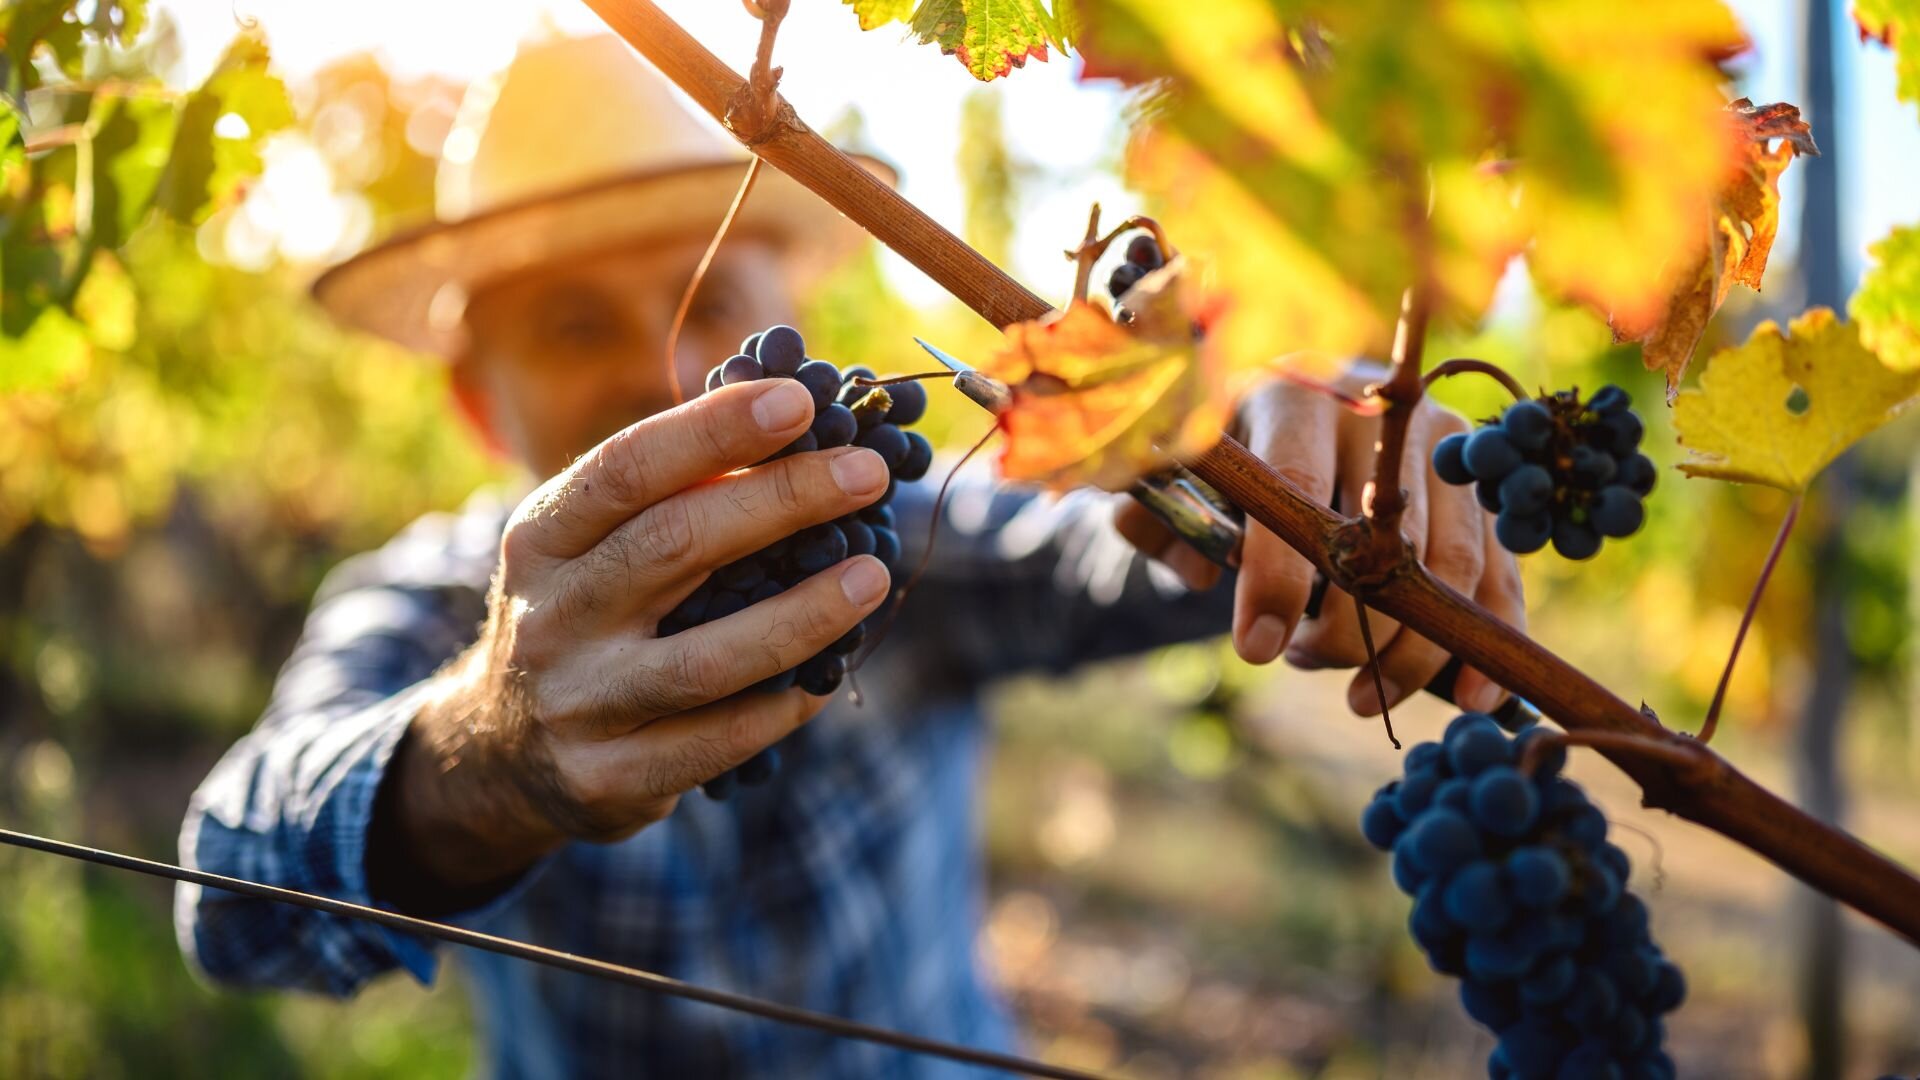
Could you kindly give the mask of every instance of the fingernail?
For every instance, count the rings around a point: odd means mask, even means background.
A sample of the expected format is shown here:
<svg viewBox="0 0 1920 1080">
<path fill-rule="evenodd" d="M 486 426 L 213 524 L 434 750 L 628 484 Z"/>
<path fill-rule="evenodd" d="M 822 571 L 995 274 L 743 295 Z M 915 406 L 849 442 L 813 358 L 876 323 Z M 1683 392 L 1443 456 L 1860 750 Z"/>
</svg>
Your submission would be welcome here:
<svg viewBox="0 0 1920 1080">
<path fill-rule="evenodd" d="M 1370 673 L 1362 671 L 1361 682 L 1350 696 L 1350 704 L 1356 713 L 1364 715 L 1378 715 L 1383 709 L 1379 691 L 1384 690 L 1387 702 L 1398 702 L 1401 692 L 1399 687 L 1393 680 L 1382 677 L 1378 689 Z"/>
<path fill-rule="evenodd" d="M 860 449 L 837 456 L 831 461 L 830 470 L 836 484 L 845 493 L 852 495 L 868 493 L 881 487 L 887 482 L 888 472 L 884 462 L 876 452 L 870 450 Z"/>
<path fill-rule="evenodd" d="M 811 396 L 808 390 L 796 381 L 781 379 L 755 399 L 751 408 L 755 421 L 762 430 L 770 433 L 787 430 L 798 424 L 808 416 L 811 406 Z"/>
<path fill-rule="evenodd" d="M 844 594 L 849 602 L 857 606 L 864 606 L 880 598 L 889 586 L 890 578 L 880 561 L 871 557 L 862 557 L 855 560 L 842 574 L 840 583 Z"/>
<path fill-rule="evenodd" d="M 1242 657 L 1250 663 L 1263 664 L 1270 662 L 1278 655 L 1285 644 L 1286 625 L 1279 617 L 1271 614 L 1264 614 L 1255 619 L 1245 634 L 1241 647 Z"/>
</svg>

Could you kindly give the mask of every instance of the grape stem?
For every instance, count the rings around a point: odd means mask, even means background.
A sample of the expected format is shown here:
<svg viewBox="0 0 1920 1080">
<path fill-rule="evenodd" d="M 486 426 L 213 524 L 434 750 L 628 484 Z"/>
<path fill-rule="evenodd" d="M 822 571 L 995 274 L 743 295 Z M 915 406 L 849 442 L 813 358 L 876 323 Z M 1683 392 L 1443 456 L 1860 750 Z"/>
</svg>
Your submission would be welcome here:
<svg viewBox="0 0 1920 1080">
<path fill-rule="evenodd" d="M 1424 280 L 1404 292 L 1393 345 L 1391 375 L 1370 394 L 1385 403 L 1370 495 L 1363 507 L 1369 532 L 1364 559 L 1380 569 L 1405 559 L 1408 548 L 1398 525 L 1409 500 L 1400 482 L 1407 434 L 1426 388 L 1421 375 L 1422 356 L 1431 304 L 1431 281 Z"/>
<path fill-rule="evenodd" d="M 910 382 L 945 378 L 950 379 L 956 375 L 953 371 L 942 369 L 937 371 L 872 378 L 865 376 L 855 376 L 852 381 L 854 385 L 864 387 L 885 386 Z"/>
<path fill-rule="evenodd" d="M 1391 721 L 1386 692 L 1372 635 L 1366 604 L 1356 592 L 1353 596 L 1356 609 L 1357 619 L 1380 706 L 1384 729 L 1394 749 L 1401 749 L 1401 744 L 1394 732 Z"/>
<path fill-rule="evenodd" d="M 1707 783 L 1721 760 L 1688 736 L 1668 733 L 1657 737 L 1625 732 L 1584 730 L 1572 732 L 1551 732 L 1531 740 L 1523 753 L 1518 767 L 1521 772 L 1531 777 L 1536 773 L 1544 756 L 1552 750 L 1578 746 L 1651 757 L 1672 766 L 1693 783 Z"/>
<path fill-rule="evenodd" d="M 1338 550 L 1350 524 L 1229 436 L 1184 464 L 1351 594 L 1363 578 L 1370 606 L 1439 645 L 1534 704 L 1569 730 L 1623 732 L 1657 738 L 1672 734 L 1578 668 L 1430 574 L 1403 543 L 1380 558 L 1347 558 Z M 1716 756 L 1712 784 L 1689 783 L 1690 772 L 1656 756 L 1596 747 L 1643 788 L 1645 804 L 1681 815 L 1766 857 L 1779 867 L 1920 945 L 1920 878 L 1842 829 L 1802 811 Z M 766 160 L 820 196 L 996 327 L 1038 319 L 1053 311 L 1050 305 L 795 118 L 768 134 L 732 131 Z M 591 9 L 713 117 L 724 120 L 729 100 L 745 82 L 650 0 L 585 0 Z"/>
<path fill-rule="evenodd" d="M 1709 743 L 1715 733 L 1733 670 L 1742 645 L 1757 611 L 1763 593 L 1778 562 L 1797 519 L 1804 497 L 1797 494 L 1790 503 L 1748 601 L 1713 698 L 1697 737 L 1701 744 Z"/>
<path fill-rule="evenodd" d="M 676 407 L 686 401 L 678 373 L 677 348 L 681 332 L 695 295 L 732 224 L 754 185 L 762 160 L 756 156 L 751 158 L 734 198 L 698 263 L 682 295 L 670 326 L 664 353 L 667 379 Z"/>
<path fill-rule="evenodd" d="M 1509 373 L 1499 366 L 1483 360 L 1468 358 L 1454 358 L 1442 362 L 1426 373 L 1423 379 L 1423 385 L 1429 388 L 1439 379 L 1462 374 L 1474 373 L 1488 376 L 1497 380 L 1512 394 L 1516 401 L 1528 400 L 1530 396 L 1519 382 Z"/>
</svg>

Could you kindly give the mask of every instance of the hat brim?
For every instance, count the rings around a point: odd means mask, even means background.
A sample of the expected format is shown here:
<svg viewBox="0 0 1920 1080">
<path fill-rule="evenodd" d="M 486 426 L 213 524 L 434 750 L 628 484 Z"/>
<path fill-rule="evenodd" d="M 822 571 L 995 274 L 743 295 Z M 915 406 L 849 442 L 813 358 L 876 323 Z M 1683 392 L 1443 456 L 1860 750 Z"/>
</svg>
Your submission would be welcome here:
<svg viewBox="0 0 1920 1080">
<path fill-rule="evenodd" d="M 627 175 L 494 208 L 457 221 L 435 223 L 401 233 L 327 270 L 314 281 L 311 293 L 341 323 L 390 339 L 410 349 L 450 358 L 462 348 L 464 299 L 482 287 L 539 266 L 651 240 L 708 240 L 732 201 L 748 162 L 743 159 L 708 162 Z M 766 238 L 779 250 L 790 280 L 809 281 L 856 248 L 867 234 L 817 196 L 777 169 L 763 167 L 728 235 Z M 849 156 L 890 185 L 897 180 L 894 168 L 872 157 Z"/>
</svg>

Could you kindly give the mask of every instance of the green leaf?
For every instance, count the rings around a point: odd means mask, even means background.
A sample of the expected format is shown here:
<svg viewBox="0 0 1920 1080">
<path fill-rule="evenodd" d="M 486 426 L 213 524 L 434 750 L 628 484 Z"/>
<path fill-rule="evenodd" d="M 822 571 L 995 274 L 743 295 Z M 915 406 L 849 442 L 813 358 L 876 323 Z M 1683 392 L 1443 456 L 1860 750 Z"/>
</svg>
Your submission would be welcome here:
<svg viewBox="0 0 1920 1080">
<path fill-rule="evenodd" d="M 95 96 L 91 141 L 93 199 L 90 224 L 82 222 L 83 233 L 95 247 L 118 248 L 147 217 L 170 163 L 179 116 L 172 98 L 156 92 L 123 96 L 102 93 Z"/>
<path fill-rule="evenodd" d="M 235 196 L 262 169 L 259 146 L 268 135 L 293 123 L 292 103 L 282 82 L 268 72 L 269 54 L 263 41 L 253 36 L 238 37 L 212 76 L 186 100 L 173 148 L 173 156 L 160 204 L 165 213 L 184 224 L 198 224 Z M 230 138 L 215 133 L 220 120 L 230 114 L 245 122 L 246 134 Z"/>
<path fill-rule="evenodd" d="M 1027 59 L 1047 60 L 1047 47 L 1059 39 L 1052 17 L 1038 0 L 924 0 L 912 16 L 911 27 L 921 42 L 938 45 L 943 54 L 955 55 L 971 75 L 984 82 L 1009 74 L 1012 69 L 1023 66 Z"/>
<path fill-rule="evenodd" d="M 1690 457 L 1679 466 L 1689 475 L 1768 485 L 1793 493 L 1804 492 L 1818 473 L 1852 444 L 1912 406 L 1920 392 L 1920 373 L 1892 371 L 1862 346 L 1854 325 L 1838 321 L 1830 309 L 1812 308 L 1793 321 L 1788 335 L 1771 321 L 1760 323 L 1746 343 L 1714 355 L 1695 388 L 1682 391 L 1674 405 L 1674 425 Z"/>
<path fill-rule="evenodd" d="M 1903 100 L 1920 104 L 1920 5 L 1911 0 L 1855 0 L 1854 16 L 1863 39 L 1872 38 L 1893 49 L 1896 57 L 1897 94 Z"/>
<path fill-rule="evenodd" d="M 1920 226 L 1899 227 L 1869 249 L 1878 263 L 1866 276 L 1850 302 L 1850 313 L 1860 328 L 1861 342 L 1888 366 L 1899 371 L 1920 370 Z"/>
<path fill-rule="evenodd" d="M 57 307 L 42 310 L 23 335 L 16 337 L 0 335 L 0 393 L 51 388 L 84 368 L 92 354 L 85 327 Z"/>
<path fill-rule="evenodd" d="M 911 16 L 915 0 L 843 0 L 844 3 L 852 7 L 862 30 L 872 30 L 895 21 L 907 21 Z"/>
</svg>

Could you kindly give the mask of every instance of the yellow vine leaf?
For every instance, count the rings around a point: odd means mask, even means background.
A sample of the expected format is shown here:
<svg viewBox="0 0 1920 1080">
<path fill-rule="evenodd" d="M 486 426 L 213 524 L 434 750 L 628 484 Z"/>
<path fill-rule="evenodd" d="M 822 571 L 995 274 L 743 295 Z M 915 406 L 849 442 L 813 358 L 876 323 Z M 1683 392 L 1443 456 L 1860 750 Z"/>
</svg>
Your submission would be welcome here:
<svg viewBox="0 0 1920 1080">
<path fill-rule="evenodd" d="M 1911 406 L 1920 392 L 1920 372 L 1894 372 L 1861 344 L 1855 326 L 1838 320 L 1830 309 L 1814 307 L 1793 320 L 1787 335 L 1772 321 L 1760 323 L 1746 343 L 1715 353 L 1695 387 L 1678 394 L 1673 421 L 1689 457 L 1679 467 L 1689 475 L 1768 485 L 1796 494 L 1804 492 L 1817 474 L 1852 444 Z"/>
<path fill-rule="evenodd" d="M 1005 328 L 1003 345 L 981 365 L 982 372 L 1010 385 L 1013 403 L 999 418 L 1005 440 L 999 466 L 1006 477 L 1062 488 L 1087 484 L 1121 491 L 1141 475 L 1169 463 L 1177 455 L 1202 451 L 1219 439 L 1228 414 L 1222 380 L 1204 377 L 1204 360 L 1182 320 L 1182 333 L 1163 338 L 1140 336 L 1091 304 L 1078 300 L 1063 312 Z"/>
<path fill-rule="evenodd" d="M 1920 370 L 1920 226 L 1898 227 L 1869 249 L 1876 262 L 1850 301 L 1850 313 L 1859 326 L 1862 342 L 1890 367 L 1904 371 Z"/>
<path fill-rule="evenodd" d="M 1083 0 L 1081 46 L 1088 78 L 1110 77 L 1151 89 L 1127 157 L 1128 174 L 1176 245 L 1209 266 L 1221 364 L 1235 372 L 1266 369 L 1274 357 L 1304 349 L 1341 356 L 1387 348 L 1403 291 L 1429 270 L 1439 318 L 1469 323 L 1483 315 L 1510 260 L 1521 253 L 1545 290 L 1636 319 L 1653 318 L 1684 276 L 1682 263 L 1737 148 L 1727 129 L 1717 61 L 1744 45 L 1738 26 L 1718 0 L 1640 0 L 1604 5 L 1557 0 L 1213 0 L 1201 5 L 1158 0 Z"/>
<path fill-rule="evenodd" d="M 1854 17 L 1862 40 L 1875 40 L 1894 51 L 1896 56 L 1897 95 L 1903 100 L 1920 104 L 1920 4 L 1912 0 L 1855 0 Z"/>
<path fill-rule="evenodd" d="M 1697 248 L 1663 308 L 1650 317 L 1616 312 L 1610 321 L 1617 342 L 1639 341 L 1647 370 L 1665 372 L 1670 400 L 1711 318 L 1721 307 L 1735 282 L 1759 291 L 1779 222 L 1780 199 L 1777 180 L 1797 155 L 1819 153 L 1797 107 L 1783 103 L 1757 107 L 1744 98 L 1727 105 L 1728 120 L 1740 150 L 1707 216 L 1707 228 L 1697 234 Z"/>
</svg>

